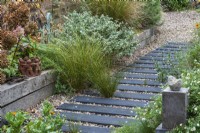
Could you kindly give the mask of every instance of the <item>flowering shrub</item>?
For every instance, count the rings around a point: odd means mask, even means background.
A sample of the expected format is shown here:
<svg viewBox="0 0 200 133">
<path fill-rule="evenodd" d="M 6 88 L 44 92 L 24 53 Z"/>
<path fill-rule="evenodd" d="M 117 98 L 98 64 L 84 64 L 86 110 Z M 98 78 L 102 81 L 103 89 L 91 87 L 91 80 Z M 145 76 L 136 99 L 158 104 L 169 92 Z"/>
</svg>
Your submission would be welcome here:
<svg viewBox="0 0 200 133">
<path fill-rule="evenodd" d="M 95 43 L 100 42 L 102 46 L 103 50 L 103 52 L 109 55 L 116 56 L 120 57 L 124 55 L 130 55 L 133 51 L 136 45 L 136 43 L 134 39 L 134 34 L 133 30 L 127 27 L 123 26 L 122 27 L 122 23 L 118 23 L 113 21 L 112 18 L 102 15 L 100 17 L 96 16 L 92 16 L 90 12 L 86 12 L 82 13 L 72 12 L 74 13 L 70 13 L 66 18 L 66 21 L 63 27 L 63 31 L 58 35 L 57 34 L 57 39 L 62 40 L 62 42 L 57 40 L 54 41 L 54 43 L 63 43 L 72 41 L 73 42 L 75 37 L 76 38 L 78 36 L 82 38 L 86 38 Z"/>
<path fill-rule="evenodd" d="M 181 125 L 172 132 L 180 133 L 184 133 L 183 132 L 187 133 L 192 132 L 200 132 L 200 116 L 199 112 L 200 108 L 200 74 L 200 68 L 197 68 L 199 69 L 187 71 L 186 72 L 182 74 L 183 79 L 184 87 L 186 87 L 190 89 L 189 100 L 189 104 L 188 111 L 189 119 L 186 125 L 185 126 Z"/>
<path fill-rule="evenodd" d="M 183 83 L 184 87 L 189 88 L 189 99 L 188 116 L 188 120 L 186 124 L 187 125 L 182 125 L 182 124 L 173 131 L 175 133 L 188 133 L 192 132 L 197 133 L 195 132 L 200 132 L 200 116 L 199 112 L 200 108 L 200 51 L 200 28 L 199 30 L 200 26 L 198 22 L 195 26 L 196 27 L 195 34 L 195 42 L 194 40 L 195 45 L 189 50 L 184 61 L 184 66 L 186 66 L 183 71 L 181 76 L 183 80 Z"/>
</svg>

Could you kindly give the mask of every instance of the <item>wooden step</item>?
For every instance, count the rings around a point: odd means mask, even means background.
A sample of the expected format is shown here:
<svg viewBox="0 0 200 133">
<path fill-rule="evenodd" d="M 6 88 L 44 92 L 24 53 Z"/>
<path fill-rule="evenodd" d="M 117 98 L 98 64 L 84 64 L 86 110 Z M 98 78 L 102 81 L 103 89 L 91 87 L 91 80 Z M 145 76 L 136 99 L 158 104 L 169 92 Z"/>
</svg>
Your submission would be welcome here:
<svg viewBox="0 0 200 133">
<path fill-rule="evenodd" d="M 73 99 L 76 102 L 91 104 L 109 105 L 121 106 L 130 107 L 145 107 L 148 103 L 149 102 L 142 101 L 138 101 L 124 100 L 118 99 L 102 98 L 93 97 L 83 96 L 78 96 Z"/>
<path fill-rule="evenodd" d="M 112 107 L 99 106 L 93 105 L 84 105 L 73 103 L 69 104 L 71 103 L 65 103 L 56 108 L 62 110 L 76 111 L 85 112 L 97 113 L 98 114 L 111 115 L 115 115 L 130 116 L 135 116 L 136 114 L 133 110 L 129 109 L 116 108 Z"/>
<path fill-rule="evenodd" d="M 60 115 L 70 121 L 85 122 L 96 124 L 105 125 L 110 125 L 118 127 L 123 125 L 124 124 L 130 123 L 132 122 L 136 122 L 136 120 L 128 118 L 110 117 L 112 116 L 101 116 L 93 114 L 82 114 L 67 112 L 61 112 Z"/>
<path fill-rule="evenodd" d="M 123 91 L 131 91 L 146 92 L 159 93 L 163 90 L 161 88 L 157 87 L 149 87 L 139 86 L 125 85 L 119 84 L 121 85 L 118 85 L 117 89 Z"/>
</svg>

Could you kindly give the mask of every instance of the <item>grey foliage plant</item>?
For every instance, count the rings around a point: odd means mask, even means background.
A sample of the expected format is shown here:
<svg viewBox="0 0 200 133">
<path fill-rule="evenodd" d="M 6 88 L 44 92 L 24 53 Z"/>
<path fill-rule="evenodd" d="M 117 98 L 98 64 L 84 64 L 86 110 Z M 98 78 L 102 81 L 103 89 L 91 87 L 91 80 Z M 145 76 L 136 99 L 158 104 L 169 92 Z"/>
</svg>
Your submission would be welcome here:
<svg viewBox="0 0 200 133">
<path fill-rule="evenodd" d="M 72 42 L 73 42 L 77 35 L 78 36 L 83 39 L 86 38 L 90 40 L 92 42 L 100 42 L 102 47 L 103 52 L 108 55 L 110 55 L 116 57 L 121 57 L 125 55 L 131 55 L 131 54 L 134 50 L 137 43 L 136 42 L 133 38 L 134 38 L 135 34 L 131 28 L 129 27 L 124 26 L 123 24 L 116 21 L 113 21 L 113 19 L 107 16 L 102 15 L 100 16 L 92 16 L 91 12 L 76 13 L 78 12 L 73 12 L 68 14 L 68 16 L 65 16 L 65 22 L 62 31 L 57 35 L 57 39 L 61 39 L 64 43 L 65 41 Z M 54 43 L 59 42 L 55 39 Z"/>
</svg>

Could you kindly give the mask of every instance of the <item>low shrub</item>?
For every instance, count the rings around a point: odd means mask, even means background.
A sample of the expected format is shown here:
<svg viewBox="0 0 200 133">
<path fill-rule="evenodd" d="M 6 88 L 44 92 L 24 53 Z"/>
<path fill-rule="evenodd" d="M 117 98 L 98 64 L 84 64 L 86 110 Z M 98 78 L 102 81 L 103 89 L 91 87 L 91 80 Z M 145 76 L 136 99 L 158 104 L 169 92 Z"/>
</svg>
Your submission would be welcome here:
<svg viewBox="0 0 200 133">
<path fill-rule="evenodd" d="M 186 125 L 182 125 L 182 124 L 173 131 L 174 133 L 191 132 L 200 132 L 200 116 L 199 112 L 200 108 L 200 74 L 200 68 L 192 70 L 186 70 L 182 75 L 184 86 L 185 87 L 190 89 L 189 101 L 188 114 L 188 120 Z"/>
<path fill-rule="evenodd" d="M 171 11 L 177 11 L 187 9 L 190 7 L 190 0 L 162 0 L 162 5 L 164 9 L 164 10 Z"/>
<path fill-rule="evenodd" d="M 102 47 L 103 52 L 108 55 L 111 56 L 116 57 L 120 57 L 126 55 L 131 55 L 134 50 L 136 45 L 136 41 L 133 39 L 135 34 L 134 34 L 133 30 L 127 27 L 126 27 L 121 23 L 114 22 L 111 18 L 103 15 L 99 17 L 100 16 L 92 16 L 90 12 L 85 12 L 81 13 L 73 12 L 74 13 L 69 13 L 69 14 L 66 18 L 65 24 L 63 25 L 63 29 L 61 33 L 57 35 L 57 37 L 53 43 L 56 44 L 62 43 L 66 41 L 67 42 L 73 42 L 77 35 L 82 39 L 87 39 L 95 43 L 100 43 Z"/>
<path fill-rule="evenodd" d="M 133 27 L 137 29 L 142 29 L 149 28 L 155 25 L 159 22 L 161 15 L 161 7 L 160 2 L 159 0 L 145 1 L 118 1 L 112 0 L 108 1 L 104 0 L 99 1 L 95 0 L 90 0 L 86 2 L 89 8 L 93 15 L 106 15 L 114 19 L 115 20 L 123 22 L 128 24 Z"/>
<path fill-rule="evenodd" d="M 190 48 L 187 55 L 186 56 L 186 62 L 184 64 L 186 65 L 190 68 L 200 68 L 200 51 L 199 53 L 200 49 L 200 43 L 195 44 L 193 47 Z"/>
<path fill-rule="evenodd" d="M 140 18 L 139 19 L 140 23 L 142 27 L 142 28 L 146 28 L 144 29 L 157 25 L 161 18 L 161 9 L 160 0 L 152 0 L 150 1 L 144 1 L 144 5 L 142 9 L 142 14 Z"/>
<path fill-rule="evenodd" d="M 140 8 L 139 2 L 127 1 L 121 1 L 109 0 L 111 1 L 104 0 L 98 1 L 100 0 L 90 0 L 86 1 L 86 2 L 89 9 L 92 13 L 94 15 L 106 15 L 116 20 L 127 23 L 130 25 L 132 25 L 132 20 L 133 22 L 134 17 L 138 17 Z M 134 10 L 137 9 L 139 10 Z"/>
<path fill-rule="evenodd" d="M 61 133 L 61 128 L 65 121 L 59 116 L 61 115 L 55 115 L 53 106 L 49 103 L 50 102 L 45 101 L 42 106 L 42 117 L 34 118 L 36 117 L 31 117 L 28 113 L 20 111 L 16 112 L 10 112 L 6 114 L 5 118 L 8 122 L 9 124 L 2 127 L 0 130 L 1 133 L 47 133 L 52 132 Z"/>
<path fill-rule="evenodd" d="M 126 125 L 122 127 L 115 130 L 116 133 L 154 133 L 157 127 L 161 122 L 161 117 L 162 103 L 161 96 L 157 96 L 159 97 L 155 97 L 155 101 L 149 103 L 147 107 L 145 108 L 137 108 L 136 110 L 137 114 L 136 118 L 138 121 L 138 123 L 134 123 L 130 125 Z"/>
<path fill-rule="evenodd" d="M 102 48 L 100 44 L 91 42 L 87 39 L 82 39 L 78 37 L 73 40 L 73 43 L 69 43 L 65 42 L 64 43 L 60 43 L 60 45 L 50 44 L 47 47 L 41 48 L 40 53 L 43 53 L 42 56 L 48 58 L 52 61 L 53 65 L 53 68 L 59 73 L 60 77 L 62 83 L 66 84 L 70 87 L 68 88 L 72 88 L 77 92 L 78 92 L 91 87 L 99 89 L 102 95 L 106 97 L 108 97 L 112 96 L 115 91 L 117 82 L 116 81 L 111 79 L 109 66 L 110 66 L 110 61 L 108 57 L 102 52 Z M 65 85 L 63 88 L 66 89 Z"/>
</svg>

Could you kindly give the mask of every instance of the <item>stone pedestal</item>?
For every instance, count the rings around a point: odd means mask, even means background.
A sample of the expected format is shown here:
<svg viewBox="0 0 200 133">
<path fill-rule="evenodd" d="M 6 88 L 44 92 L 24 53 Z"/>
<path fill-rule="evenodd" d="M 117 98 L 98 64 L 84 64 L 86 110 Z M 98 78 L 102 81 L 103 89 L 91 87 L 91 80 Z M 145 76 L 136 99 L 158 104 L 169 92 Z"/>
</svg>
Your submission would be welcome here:
<svg viewBox="0 0 200 133">
<path fill-rule="evenodd" d="M 182 123 L 184 124 L 186 121 L 187 114 L 188 98 L 188 89 L 186 88 L 181 88 L 180 91 L 171 91 L 171 89 L 170 88 L 166 88 L 162 93 L 162 105 L 163 103 L 162 113 L 163 117 L 162 122 L 162 128 L 166 129 L 170 129 L 168 130 L 175 128 L 177 126 Z"/>
<path fill-rule="evenodd" d="M 156 132 L 154 133 L 166 133 L 170 130 L 165 129 L 162 127 L 162 123 L 156 128 Z"/>
</svg>

